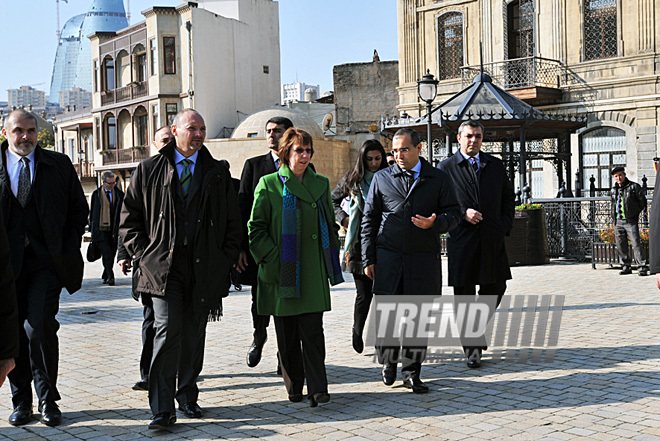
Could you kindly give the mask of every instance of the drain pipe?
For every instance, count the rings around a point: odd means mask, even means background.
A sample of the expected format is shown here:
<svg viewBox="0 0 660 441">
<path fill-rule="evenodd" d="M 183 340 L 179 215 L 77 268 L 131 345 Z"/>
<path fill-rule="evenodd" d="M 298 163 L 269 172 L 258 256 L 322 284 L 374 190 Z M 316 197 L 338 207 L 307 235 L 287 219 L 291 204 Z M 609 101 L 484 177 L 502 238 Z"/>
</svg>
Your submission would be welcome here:
<svg viewBox="0 0 660 441">
<path fill-rule="evenodd" d="M 192 62 L 193 58 L 192 49 L 192 36 L 191 32 L 192 28 L 192 22 L 187 20 L 185 25 L 188 32 L 188 48 L 189 54 L 188 59 L 189 81 L 187 94 L 188 93 L 190 108 L 194 108 L 193 99 L 194 92 L 193 87 L 193 76 L 192 67 L 193 63 Z"/>
</svg>

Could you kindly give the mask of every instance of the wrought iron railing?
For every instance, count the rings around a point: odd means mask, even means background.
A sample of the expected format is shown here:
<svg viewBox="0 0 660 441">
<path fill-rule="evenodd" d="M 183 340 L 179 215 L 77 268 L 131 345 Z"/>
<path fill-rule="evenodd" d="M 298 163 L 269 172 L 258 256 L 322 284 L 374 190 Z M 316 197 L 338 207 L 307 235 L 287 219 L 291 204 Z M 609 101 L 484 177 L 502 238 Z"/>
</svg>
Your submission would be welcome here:
<svg viewBox="0 0 660 441">
<path fill-rule="evenodd" d="M 146 147 L 134 147 L 134 148 L 107 150 L 103 152 L 103 165 L 126 164 L 136 163 L 148 157 L 149 155 L 149 149 Z"/>
<path fill-rule="evenodd" d="M 584 260 L 590 259 L 592 255 L 592 244 L 602 242 L 601 233 L 607 230 L 613 223 L 611 208 L 611 199 L 607 197 L 587 197 L 580 198 L 533 199 L 529 202 L 542 205 L 545 211 L 549 254 L 551 258 L 563 257 Z M 647 196 L 648 204 L 646 210 L 640 214 L 639 221 L 640 227 L 645 228 L 648 224 L 651 196 Z"/>
<path fill-rule="evenodd" d="M 540 87 L 553 88 L 557 89 L 561 87 L 565 69 L 559 61 L 540 57 L 526 57 L 524 58 L 512 59 L 485 64 L 483 65 L 484 72 L 489 75 L 494 83 L 506 90 L 510 90 L 534 87 Z M 462 82 L 464 87 L 472 83 L 474 77 L 480 73 L 481 68 L 478 66 L 465 66 L 461 68 L 462 74 Z"/>
</svg>

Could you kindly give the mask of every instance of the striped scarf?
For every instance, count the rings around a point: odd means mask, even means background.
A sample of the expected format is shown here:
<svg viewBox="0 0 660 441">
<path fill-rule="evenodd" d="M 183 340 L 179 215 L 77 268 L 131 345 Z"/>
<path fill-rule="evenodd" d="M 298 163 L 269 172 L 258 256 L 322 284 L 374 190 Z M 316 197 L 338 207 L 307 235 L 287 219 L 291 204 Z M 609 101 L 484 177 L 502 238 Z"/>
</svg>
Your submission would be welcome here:
<svg viewBox="0 0 660 441">
<path fill-rule="evenodd" d="M 301 276 L 301 249 L 302 215 L 298 198 L 289 191 L 285 184 L 283 190 L 282 231 L 282 242 L 279 298 L 300 298 Z M 315 203 L 319 209 L 319 227 L 321 234 L 321 241 L 324 261 L 330 285 L 335 285 L 344 281 L 341 272 L 337 239 L 334 234 L 329 234 L 334 225 L 329 224 L 324 205 L 320 199 Z M 284 185 L 285 177 L 279 176 Z"/>
</svg>

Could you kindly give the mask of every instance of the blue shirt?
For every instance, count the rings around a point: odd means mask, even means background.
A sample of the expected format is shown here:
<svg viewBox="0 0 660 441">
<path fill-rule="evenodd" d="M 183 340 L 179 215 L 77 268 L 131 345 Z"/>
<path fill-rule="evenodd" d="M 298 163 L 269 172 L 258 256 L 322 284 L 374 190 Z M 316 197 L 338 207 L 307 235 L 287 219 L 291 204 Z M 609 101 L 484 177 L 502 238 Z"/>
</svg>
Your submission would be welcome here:
<svg viewBox="0 0 660 441">
<path fill-rule="evenodd" d="M 185 166 L 181 163 L 184 159 L 188 159 L 194 162 L 190 166 L 191 175 L 193 175 L 196 162 L 198 155 L 198 150 L 194 154 L 187 158 L 181 154 L 178 150 L 175 149 L 175 154 L 174 159 L 176 166 L 178 177 L 180 178 Z"/>
<path fill-rule="evenodd" d="M 471 164 L 472 164 L 470 160 L 472 158 L 474 158 L 475 159 L 478 166 L 480 166 L 479 154 L 478 153 L 473 157 L 469 156 L 462 152 L 462 150 L 459 150 L 463 157 Z"/>
<path fill-rule="evenodd" d="M 408 171 L 412 173 L 414 179 L 416 180 L 419 175 L 421 171 L 421 167 L 422 165 L 421 161 L 418 161 L 418 162 L 413 168 Z"/>
<path fill-rule="evenodd" d="M 7 169 L 11 185 L 12 193 L 17 197 L 20 174 L 22 166 L 21 158 L 23 158 L 23 156 L 16 154 L 11 148 L 7 148 Z M 32 183 L 34 179 L 34 149 L 30 154 L 26 156 L 29 159 L 30 177 Z"/>
</svg>

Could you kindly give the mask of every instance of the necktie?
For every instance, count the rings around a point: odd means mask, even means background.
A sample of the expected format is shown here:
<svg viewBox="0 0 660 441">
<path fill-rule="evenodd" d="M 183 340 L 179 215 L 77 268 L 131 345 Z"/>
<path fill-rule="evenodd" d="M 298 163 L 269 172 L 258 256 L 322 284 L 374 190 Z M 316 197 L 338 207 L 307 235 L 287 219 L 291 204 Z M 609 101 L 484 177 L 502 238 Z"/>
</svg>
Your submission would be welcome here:
<svg viewBox="0 0 660 441">
<path fill-rule="evenodd" d="M 470 162 L 475 173 L 479 171 L 479 166 L 477 162 L 476 158 L 472 157 L 471 159 L 470 157 Z"/>
<path fill-rule="evenodd" d="M 111 204 L 112 202 L 112 198 L 111 191 L 107 190 L 105 190 L 106 194 L 107 197 L 110 202 Z"/>
<path fill-rule="evenodd" d="M 413 185 L 415 180 L 414 176 L 414 172 L 407 170 L 405 171 L 404 171 L 406 182 L 406 191 L 409 192 Z"/>
<path fill-rule="evenodd" d="M 277 170 L 279 170 L 280 166 L 280 160 L 278 157 L 275 161 L 275 165 Z"/>
<path fill-rule="evenodd" d="M 180 182 L 182 187 L 183 193 L 184 198 L 187 198 L 192 178 L 191 166 L 193 163 L 193 161 L 189 159 L 183 159 L 180 163 L 184 165 L 184 167 L 180 177 Z"/>
<path fill-rule="evenodd" d="M 19 179 L 17 197 L 18 201 L 22 207 L 26 206 L 30 194 L 31 186 L 31 175 L 29 165 L 30 160 L 24 156 L 21 160 L 22 164 L 21 169 L 19 175 Z"/>
<path fill-rule="evenodd" d="M 622 203 L 622 199 L 621 192 L 622 194 L 621 188 L 618 192 L 617 197 L 617 218 L 622 220 L 625 219 L 625 216 Z"/>
</svg>

